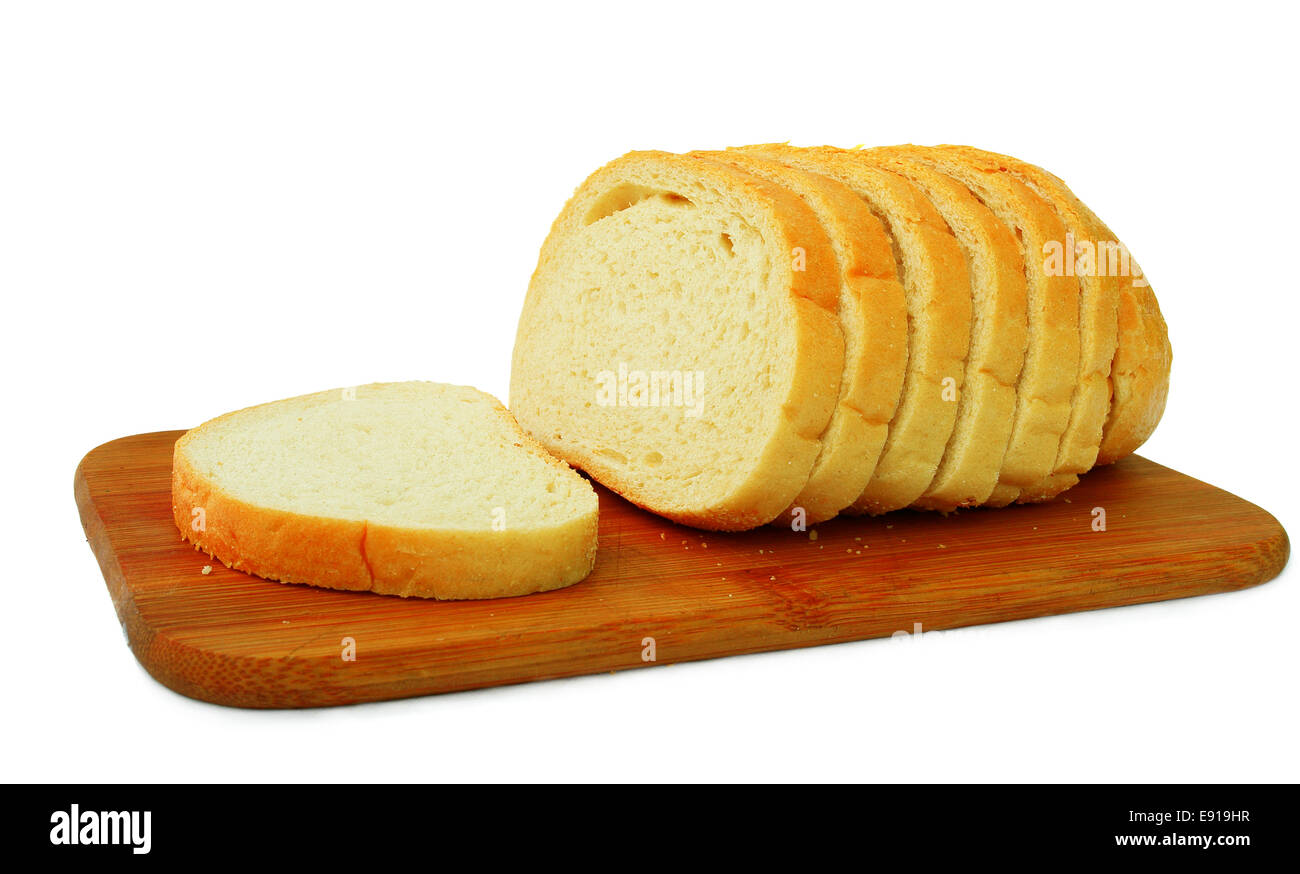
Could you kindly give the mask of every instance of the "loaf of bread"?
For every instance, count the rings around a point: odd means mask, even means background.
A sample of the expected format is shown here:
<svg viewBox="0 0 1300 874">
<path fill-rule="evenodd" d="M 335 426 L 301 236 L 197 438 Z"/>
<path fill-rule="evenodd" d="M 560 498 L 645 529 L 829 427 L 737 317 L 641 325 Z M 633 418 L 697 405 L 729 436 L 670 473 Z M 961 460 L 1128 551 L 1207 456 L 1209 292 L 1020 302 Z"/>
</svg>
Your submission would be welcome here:
<svg viewBox="0 0 1300 874">
<path fill-rule="evenodd" d="M 597 496 L 589 483 L 522 432 L 507 410 L 496 399 L 472 388 L 424 382 L 367 385 L 319 393 L 249 408 L 214 419 L 186 433 L 175 445 L 172 484 L 174 518 L 185 539 L 232 568 L 279 581 L 403 596 L 462 599 L 514 596 L 562 587 L 581 581 L 593 568 L 597 538 Z"/>
<path fill-rule="evenodd" d="M 602 168 L 581 185 L 551 229 L 528 291 L 516 338 L 509 401 L 522 426 L 546 448 L 644 508 L 704 529 L 739 530 L 767 523 L 800 528 L 842 513 L 881 513 L 906 507 L 941 511 L 1053 499 L 1089 470 L 1132 453 L 1151 434 L 1164 409 L 1171 358 L 1167 329 L 1145 276 L 1107 226 L 1055 176 L 1023 161 L 969 147 L 805 148 L 771 144 L 692 154 L 632 153 Z"/>
</svg>

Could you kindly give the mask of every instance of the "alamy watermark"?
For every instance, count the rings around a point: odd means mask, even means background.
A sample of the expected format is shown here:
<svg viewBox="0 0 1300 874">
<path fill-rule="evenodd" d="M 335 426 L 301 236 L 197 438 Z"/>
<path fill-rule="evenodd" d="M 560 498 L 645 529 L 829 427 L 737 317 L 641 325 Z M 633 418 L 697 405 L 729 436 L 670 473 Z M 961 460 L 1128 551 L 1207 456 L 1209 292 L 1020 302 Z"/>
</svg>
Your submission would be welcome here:
<svg viewBox="0 0 1300 874">
<path fill-rule="evenodd" d="M 82 810 L 78 804 L 71 804 L 68 811 L 58 810 L 51 814 L 49 840 L 52 845 L 116 845 L 129 846 L 134 854 L 148 854 L 151 849 L 151 811 L 112 811 Z"/>
<path fill-rule="evenodd" d="M 704 372 L 699 370 L 633 370 L 625 363 L 618 363 L 616 370 L 601 370 L 596 377 L 595 401 L 599 407 L 672 407 L 683 408 L 685 417 L 698 417 L 704 408 Z"/>
<path fill-rule="evenodd" d="M 1043 244 L 1044 270 L 1048 276 L 1092 276 L 1096 275 L 1132 277 L 1132 286 L 1146 287 L 1150 284 L 1144 277 L 1141 269 L 1122 242 L 1109 240 L 1096 241 L 1088 240 L 1077 240 L 1072 233 L 1067 233 L 1064 243 L 1057 240 L 1049 240 Z"/>
</svg>

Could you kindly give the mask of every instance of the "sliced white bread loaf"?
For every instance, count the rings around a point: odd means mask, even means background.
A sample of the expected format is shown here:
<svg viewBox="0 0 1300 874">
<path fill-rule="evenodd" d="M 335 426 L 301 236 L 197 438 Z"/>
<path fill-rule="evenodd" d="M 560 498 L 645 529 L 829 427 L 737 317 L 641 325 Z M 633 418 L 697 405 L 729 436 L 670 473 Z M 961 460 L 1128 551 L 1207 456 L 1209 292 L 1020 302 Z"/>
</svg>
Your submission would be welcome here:
<svg viewBox="0 0 1300 874">
<path fill-rule="evenodd" d="M 1087 387 L 1100 384 L 1096 374 L 1106 371 L 1109 399 L 1095 464 L 1108 464 L 1136 450 L 1152 434 L 1162 415 L 1167 397 L 1172 356 L 1166 325 L 1149 282 L 1112 230 L 1053 173 L 1019 159 L 965 147 L 950 147 L 974 154 L 1030 186 L 1038 194 L 1051 202 L 1075 229 L 1076 241 L 1089 239 L 1096 250 L 1095 275 L 1083 277 L 1086 295 L 1091 289 L 1101 304 L 1092 314 L 1096 321 L 1091 342 L 1085 337 L 1085 357 L 1090 377 Z M 1091 411 L 1078 420 L 1076 446 L 1084 447 L 1094 434 L 1096 415 Z M 1112 305 L 1116 308 L 1116 348 L 1108 366 L 1101 363 L 1109 340 L 1107 312 Z M 1094 396 L 1083 408 L 1093 410 L 1101 390 L 1083 387 Z M 1108 250 L 1103 264 L 1102 247 Z"/>
<path fill-rule="evenodd" d="M 506 597 L 558 588 L 581 581 L 593 568 L 597 537 L 597 496 L 588 482 L 525 435 L 499 401 L 473 388 L 422 382 L 367 385 L 292 398 L 227 414 L 190 431 L 175 443 L 172 486 L 174 518 L 184 537 L 228 566 L 274 580 L 395 595 L 455 599 Z"/>
<path fill-rule="evenodd" d="M 1077 202 L 1035 181 L 1036 174 L 1017 172 L 1003 156 L 966 146 L 939 147 L 962 155 L 985 172 L 1009 173 L 1054 207 L 1067 235 L 1049 252 L 1035 253 L 1046 263 L 1053 262 L 1068 275 L 1077 276 L 1080 288 L 1080 356 L 1070 420 L 1063 434 L 1053 472 L 1040 486 L 1025 489 L 1020 501 L 1049 499 L 1074 483 L 1077 475 L 1087 472 L 1095 465 L 1112 398 L 1111 368 L 1117 349 L 1117 316 L 1121 278 L 1104 269 L 1108 239 L 1103 224 L 1077 207 Z M 1099 270 L 1098 254 L 1103 262 Z"/>
<path fill-rule="evenodd" d="M 795 192 L 818 217 L 834 248 L 840 286 L 839 315 L 845 342 L 845 361 L 838 401 L 808 481 L 787 509 L 773 520 L 773 525 L 812 524 L 830 519 L 859 498 L 870 480 L 884 446 L 901 391 L 907 356 L 907 314 L 905 293 L 898 279 L 890 242 L 879 220 L 853 191 L 834 179 L 792 168 L 759 156 L 733 151 L 691 153 L 700 158 L 719 161 Z"/>
<path fill-rule="evenodd" d="M 682 523 L 716 530 L 742 530 L 769 522 L 792 503 L 807 483 L 840 393 L 845 351 L 837 313 L 840 288 L 835 252 L 816 215 L 797 194 L 724 164 L 660 152 L 633 152 L 604 166 L 581 185 L 555 222 L 545 243 L 521 313 L 512 366 L 510 404 L 521 425 L 549 450 L 645 508 Z"/>
<path fill-rule="evenodd" d="M 973 307 L 970 352 L 967 359 L 964 386 L 958 406 L 956 424 L 934 481 L 913 507 L 943 511 L 982 504 L 989 498 L 997 482 L 1012 430 L 1017 399 L 1016 388 L 1027 345 L 1027 293 L 1024 260 L 1014 233 L 960 182 L 910 158 L 893 156 L 887 148 L 862 151 L 863 157 L 909 180 L 926 194 L 952 230 L 967 258 Z"/>
<path fill-rule="evenodd" d="M 1023 490 L 1037 488 L 1054 472 L 1060 442 L 1070 419 L 1079 364 L 1079 285 L 1076 277 L 1059 275 L 1047 268 L 1041 255 L 1050 241 L 1065 240 L 1065 228 L 1051 205 L 1010 175 L 985 171 L 963 155 L 930 147 L 889 146 L 889 155 L 910 157 L 960 181 L 1001 220 L 1014 230 L 1021 245 L 1026 272 L 1028 297 L 1028 341 L 1025 361 L 1017 387 L 1017 404 L 1012 433 L 997 485 L 985 505 L 1002 506 L 1019 498 Z"/>
<path fill-rule="evenodd" d="M 881 456 L 868 487 L 847 511 L 877 514 L 906 507 L 921 497 L 933 480 L 954 427 L 970 338 L 971 300 L 966 260 L 955 237 L 923 192 L 903 178 L 872 165 L 855 152 L 828 147 L 798 148 L 782 145 L 743 146 L 740 152 L 761 155 L 791 166 L 833 178 L 853 190 L 876 215 L 889 236 L 906 296 L 908 315 L 908 356 L 903 391 Z"/>
</svg>

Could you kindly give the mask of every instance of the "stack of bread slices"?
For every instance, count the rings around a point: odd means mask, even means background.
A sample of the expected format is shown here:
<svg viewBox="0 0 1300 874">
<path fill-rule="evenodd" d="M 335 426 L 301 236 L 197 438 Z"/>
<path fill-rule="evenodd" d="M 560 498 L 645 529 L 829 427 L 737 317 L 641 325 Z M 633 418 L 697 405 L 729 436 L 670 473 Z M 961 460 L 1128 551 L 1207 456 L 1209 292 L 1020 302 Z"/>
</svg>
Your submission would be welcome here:
<svg viewBox="0 0 1300 874">
<path fill-rule="evenodd" d="M 770 523 L 799 529 L 844 514 L 877 514 L 909 507 L 939 511 L 1049 500 L 1074 485 L 1087 470 L 1130 454 L 1150 436 L 1164 409 L 1171 356 L 1164 320 L 1144 275 L 1111 230 L 1052 173 L 1004 155 L 958 146 L 845 149 L 765 145 L 696 153 L 632 152 L 601 168 L 582 184 L 556 220 L 542 249 L 519 322 L 509 403 L 521 426 L 545 448 L 635 503 L 681 523 L 714 530 L 742 530 Z"/>
</svg>

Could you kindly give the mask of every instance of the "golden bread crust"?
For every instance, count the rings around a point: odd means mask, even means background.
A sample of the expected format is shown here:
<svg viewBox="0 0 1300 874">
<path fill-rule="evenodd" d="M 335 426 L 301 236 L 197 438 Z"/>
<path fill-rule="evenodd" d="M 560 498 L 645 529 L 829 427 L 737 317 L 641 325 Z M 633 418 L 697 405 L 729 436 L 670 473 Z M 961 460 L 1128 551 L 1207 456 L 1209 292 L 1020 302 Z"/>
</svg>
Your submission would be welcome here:
<svg viewBox="0 0 1300 874">
<path fill-rule="evenodd" d="M 1115 309 L 1115 350 L 1106 376 L 1110 396 L 1094 464 L 1109 464 L 1135 451 L 1153 432 L 1163 413 L 1168 393 L 1172 354 L 1167 327 L 1149 282 L 1138 269 L 1130 269 L 1130 275 L 1117 275 L 1108 271 L 1099 277 L 1104 297 L 1102 307 Z M 945 147 L 978 154 L 1004 171 L 1016 176 L 1053 201 L 1057 208 L 1090 233 L 1093 242 L 1122 243 L 1114 233 L 1060 178 L 1042 168 L 1009 156 L 963 147 Z M 1081 420 L 1079 444 L 1093 433 L 1096 412 L 1087 412 L 1087 420 Z M 1097 322 L 1101 330 L 1106 330 L 1105 309 Z M 1072 467 L 1082 466 L 1078 460 Z"/>
<path fill-rule="evenodd" d="M 1067 429 L 1072 411 L 1080 359 L 1079 307 L 1080 287 L 1075 277 L 1054 274 L 1037 255 L 1050 241 L 1065 239 L 1065 228 L 1052 206 L 1019 181 L 991 170 L 963 154 L 922 146 L 898 146 L 887 149 L 890 154 L 914 158 L 962 182 L 1006 223 L 1013 227 L 1023 246 L 1028 289 L 1029 339 L 1024 367 L 1017 386 L 1018 400 L 1012 436 L 1003 463 L 998 484 L 1021 489 L 1034 488 L 1053 472 L 1062 436 Z"/>
<path fill-rule="evenodd" d="M 966 260 L 954 236 L 926 196 L 907 180 L 872 165 L 854 151 L 828 147 L 798 148 L 780 145 L 745 146 L 738 151 L 763 155 L 796 167 L 838 179 L 865 200 L 890 235 L 908 299 L 910 331 L 904 388 L 879 461 L 866 490 L 845 512 L 877 514 L 908 506 L 922 495 L 934 477 L 955 424 L 957 404 L 944 398 L 946 389 L 961 390 L 970 338 L 971 303 Z"/>
<path fill-rule="evenodd" d="M 945 512 L 984 503 L 997 485 L 1002 463 L 1011 436 L 1016 404 L 1016 386 L 1025 358 L 1028 335 L 1027 294 L 1024 261 L 1014 233 L 961 183 L 924 164 L 885 148 L 862 150 L 863 158 L 905 178 L 925 192 L 956 235 L 967 256 L 975 314 L 964 385 L 959 400 L 957 422 L 935 479 L 913 507 Z"/>
</svg>

